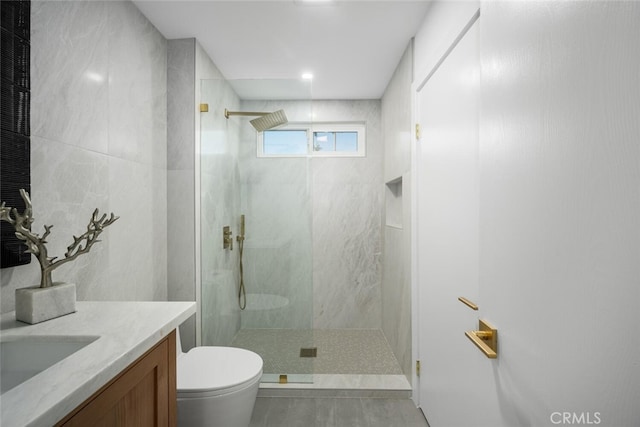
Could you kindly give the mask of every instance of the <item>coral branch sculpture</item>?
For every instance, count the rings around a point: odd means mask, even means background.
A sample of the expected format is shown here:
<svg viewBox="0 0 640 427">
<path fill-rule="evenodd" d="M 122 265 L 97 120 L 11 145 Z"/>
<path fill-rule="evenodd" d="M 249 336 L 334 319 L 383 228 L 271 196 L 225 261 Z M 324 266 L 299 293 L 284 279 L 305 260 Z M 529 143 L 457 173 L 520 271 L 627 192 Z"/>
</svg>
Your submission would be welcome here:
<svg viewBox="0 0 640 427">
<path fill-rule="evenodd" d="M 63 259 L 57 259 L 57 257 L 49 257 L 46 245 L 46 239 L 50 233 L 53 225 L 44 225 L 45 231 L 42 237 L 31 231 L 31 226 L 34 221 L 32 213 L 32 206 L 29 194 L 22 188 L 20 193 L 26 207 L 21 215 L 16 208 L 6 207 L 4 201 L 0 206 L 0 219 L 14 225 L 16 237 L 24 242 L 28 248 L 28 252 L 36 256 L 41 266 L 41 280 L 40 287 L 45 288 L 53 285 L 51 274 L 54 269 L 75 259 L 80 255 L 88 253 L 93 244 L 99 242 L 98 237 L 106 227 L 115 222 L 119 218 L 112 213 L 108 219 L 105 213 L 100 218 L 98 209 L 95 210 L 87 227 L 87 231 L 78 237 L 73 236 L 74 242 L 68 246 Z"/>
</svg>

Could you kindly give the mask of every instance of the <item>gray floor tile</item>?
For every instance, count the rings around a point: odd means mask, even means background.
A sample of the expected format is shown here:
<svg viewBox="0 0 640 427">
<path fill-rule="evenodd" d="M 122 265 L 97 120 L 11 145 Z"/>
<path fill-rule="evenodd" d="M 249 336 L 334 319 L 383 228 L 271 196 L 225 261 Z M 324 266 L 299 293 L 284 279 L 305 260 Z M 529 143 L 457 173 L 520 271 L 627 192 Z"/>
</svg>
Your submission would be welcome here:
<svg viewBox="0 0 640 427">
<path fill-rule="evenodd" d="M 364 413 L 369 427 L 405 427 L 405 419 L 402 413 L 407 408 L 400 405 L 400 401 L 385 399 L 362 399 L 362 404 L 364 409 Z"/>
<path fill-rule="evenodd" d="M 368 427 L 368 422 L 366 418 L 364 408 L 362 404 L 362 400 L 358 398 L 344 398 L 342 399 L 336 399 L 336 427 L 339 426 Z"/>
<path fill-rule="evenodd" d="M 270 400 L 266 399 L 258 398 L 255 403 L 252 415 L 251 427 L 264 427 L 267 425 L 266 422 L 268 411 L 270 404 Z"/>
<path fill-rule="evenodd" d="M 287 416 L 286 418 L 287 426 L 294 427 L 308 427 L 313 424 L 318 410 L 317 399 L 301 398 L 286 399 L 289 401 Z"/>
<path fill-rule="evenodd" d="M 317 398 L 312 400 L 317 401 L 316 413 L 316 417 L 314 423 L 309 425 L 314 425 L 315 427 L 336 426 L 337 424 L 337 418 L 336 398 Z"/>
<path fill-rule="evenodd" d="M 257 399 L 251 423 L 251 427 L 358 427 L 429 427 L 426 421 L 410 399 L 343 398 L 298 398 L 262 397 Z"/>
</svg>

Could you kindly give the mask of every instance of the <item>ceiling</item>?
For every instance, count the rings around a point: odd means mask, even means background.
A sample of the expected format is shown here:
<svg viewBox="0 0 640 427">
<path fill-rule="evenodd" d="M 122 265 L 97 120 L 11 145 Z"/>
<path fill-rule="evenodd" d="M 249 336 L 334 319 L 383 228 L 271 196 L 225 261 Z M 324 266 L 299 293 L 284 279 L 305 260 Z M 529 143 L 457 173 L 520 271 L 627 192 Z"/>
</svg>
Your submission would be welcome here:
<svg viewBox="0 0 640 427">
<path fill-rule="evenodd" d="M 167 39 L 174 39 L 195 37 L 214 62 L 226 79 L 300 79 L 303 72 L 312 72 L 311 93 L 312 99 L 380 99 L 403 53 L 420 26 L 430 4 L 429 0 L 406 1 L 402 0 L 373 1 L 357 0 L 337 0 L 324 4 L 302 0 L 254 1 L 222 1 L 216 0 L 202 1 L 133 0 L 136 5 Z M 258 98 L 259 90 L 254 90 L 254 95 Z M 251 91 L 242 97 L 252 97 Z"/>
</svg>

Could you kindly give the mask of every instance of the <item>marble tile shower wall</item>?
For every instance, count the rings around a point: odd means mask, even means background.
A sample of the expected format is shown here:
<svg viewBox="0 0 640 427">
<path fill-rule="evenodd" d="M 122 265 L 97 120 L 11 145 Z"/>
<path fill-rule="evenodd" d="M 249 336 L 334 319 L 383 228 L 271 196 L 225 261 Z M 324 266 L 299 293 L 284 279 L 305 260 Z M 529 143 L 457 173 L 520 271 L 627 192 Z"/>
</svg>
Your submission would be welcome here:
<svg viewBox="0 0 640 427">
<path fill-rule="evenodd" d="M 409 43 L 382 98 L 382 111 L 385 147 L 384 177 L 386 182 L 402 178 L 402 220 L 400 225 L 385 225 L 384 252 L 384 262 L 382 284 L 382 328 L 403 371 L 410 381 L 412 373 L 411 332 L 411 210 L 410 202 L 411 186 L 410 176 L 411 160 L 411 86 L 413 79 L 413 44 Z"/>
<path fill-rule="evenodd" d="M 243 209 L 260 214 L 250 218 L 265 235 L 256 236 L 255 247 L 247 242 L 248 285 L 256 286 L 248 292 L 279 294 L 289 298 L 294 311 L 281 310 L 282 316 L 289 316 L 301 327 L 311 324 L 315 328 L 381 328 L 381 315 L 382 185 L 383 149 L 381 139 L 381 112 L 379 100 L 358 101 L 313 101 L 311 108 L 308 101 L 261 101 L 243 102 L 242 108 L 247 110 L 268 111 L 284 108 L 290 121 L 306 122 L 312 112 L 315 121 L 362 121 L 367 123 L 367 154 L 366 158 L 255 159 L 255 132 L 251 132 L 246 144 L 241 146 L 241 172 L 243 188 Z M 290 251 L 296 261 L 283 266 L 282 254 L 259 267 L 258 253 L 268 251 L 266 241 L 277 247 L 275 253 Z M 256 263 L 255 272 L 250 265 L 253 259 Z M 279 324 L 284 325 L 287 319 L 282 318 Z M 313 307 L 304 306 L 312 301 Z"/>
<path fill-rule="evenodd" d="M 32 93 L 32 196 L 36 221 L 33 229 L 43 232 L 43 224 L 54 224 L 50 238 L 51 254 L 62 255 L 72 235 L 84 229 L 94 208 L 120 215 L 120 220 L 107 230 L 101 243 L 95 245 L 90 253 L 54 271 L 54 280 L 76 282 L 79 300 L 163 300 L 167 298 L 166 245 L 166 41 L 132 3 L 127 2 L 77 1 L 60 2 L 32 1 Z M 39 280 L 38 263 L 34 259 L 30 265 L 1 270 L 2 292 L 1 312 L 13 311 L 15 288 L 36 285 Z"/>
<path fill-rule="evenodd" d="M 381 104 L 379 100 L 358 101 L 313 101 L 314 121 L 366 121 L 366 158 L 314 158 L 312 164 L 313 209 L 314 299 L 314 327 L 322 329 L 333 328 L 381 328 L 382 222 L 383 190 L 382 168 L 384 153 L 381 128 Z"/>
</svg>

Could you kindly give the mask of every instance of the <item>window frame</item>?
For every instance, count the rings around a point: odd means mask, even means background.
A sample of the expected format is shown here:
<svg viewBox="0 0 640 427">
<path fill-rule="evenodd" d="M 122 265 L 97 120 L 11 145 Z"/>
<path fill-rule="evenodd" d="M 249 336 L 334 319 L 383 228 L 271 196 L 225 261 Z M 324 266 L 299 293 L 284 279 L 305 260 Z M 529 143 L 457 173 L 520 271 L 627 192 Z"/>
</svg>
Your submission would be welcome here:
<svg viewBox="0 0 640 427">
<path fill-rule="evenodd" d="M 263 136 L 265 131 L 257 132 L 257 148 L 256 152 L 258 158 L 290 158 L 313 157 L 323 158 L 332 157 L 366 157 L 366 122 L 325 122 L 301 123 L 291 122 L 274 130 L 298 131 L 305 130 L 307 134 L 307 150 L 306 154 L 270 154 L 264 152 L 264 140 Z M 357 132 L 357 151 L 315 151 L 313 148 L 313 138 L 314 132 Z"/>
</svg>

